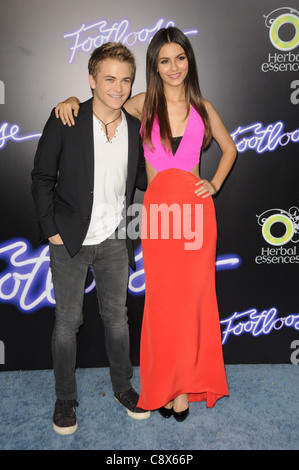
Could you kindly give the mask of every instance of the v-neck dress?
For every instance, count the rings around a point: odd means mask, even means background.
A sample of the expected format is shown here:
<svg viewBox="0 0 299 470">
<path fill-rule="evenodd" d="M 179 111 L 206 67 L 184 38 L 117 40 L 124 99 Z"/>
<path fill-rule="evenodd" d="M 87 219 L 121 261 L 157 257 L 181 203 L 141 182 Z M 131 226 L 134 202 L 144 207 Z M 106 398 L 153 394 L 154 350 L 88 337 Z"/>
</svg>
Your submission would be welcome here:
<svg viewBox="0 0 299 470">
<path fill-rule="evenodd" d="M 223 357 L 219 316 L 215 285 L 215 268 L 217 231 L 214 205 L 212 197 L 202 198 L 195 195 L 197 178 L 190 171 L 199 161 L 204 132 L 204 123 L 192 106 L 184 134 L 175 153 L 166 151 L 161 144 L 158 119 L 155 120 L 152 133 L 153 152 L 144 145 L 145 158 L 158 172 L 146 190 L 143 203 L 142 228 L 142 245 L 145 279 L 145 303 L 141 336 L 140 363 L 140 395 L 138 406 L 147 410 L 154 410 L 166 404 L 180 394 L 187 393 L 190 401 L 205 401 L 207 407 L 213 407 L 218 399 L 228 394 L 228 390 Z"/>
</svg>

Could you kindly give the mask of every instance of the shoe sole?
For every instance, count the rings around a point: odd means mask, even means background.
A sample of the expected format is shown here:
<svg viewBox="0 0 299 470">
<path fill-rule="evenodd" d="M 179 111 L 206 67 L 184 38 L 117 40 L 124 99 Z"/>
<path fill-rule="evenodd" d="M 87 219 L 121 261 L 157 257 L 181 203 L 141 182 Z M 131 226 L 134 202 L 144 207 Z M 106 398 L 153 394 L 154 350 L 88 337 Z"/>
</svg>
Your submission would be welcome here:
<svg viewBox="0 0 299 470">
<path fill-rule="evenodd" d="M 69 435 L 75 433 L 78 427 L 78 426 L 77 422 L 74 426 L 66 427 L 60 427 L 54 424 L 53 422 L 53 428 L 55 432 L 61 435 Z"/>
<path fill-rule="evenodd" d="M 136 420 L 141 420 L 148 419 L 150 416 L 150 411 L 146 411 L 143 413 L 138 413 L 130 411 L 130 410 L 120 403 L 120 402 L 115 396 L 114 398 L 115 400 L 126 409 L 127 414 L 132 418 Z"/>
</svg>

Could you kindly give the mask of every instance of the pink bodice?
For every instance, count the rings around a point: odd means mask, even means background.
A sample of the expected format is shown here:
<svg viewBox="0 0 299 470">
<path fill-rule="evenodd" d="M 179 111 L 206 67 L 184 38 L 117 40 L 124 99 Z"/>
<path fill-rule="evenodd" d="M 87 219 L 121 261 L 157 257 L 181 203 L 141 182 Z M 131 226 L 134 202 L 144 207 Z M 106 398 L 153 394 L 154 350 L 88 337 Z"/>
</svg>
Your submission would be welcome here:
<svg viewBox="0 0 299 470">
<path fill-rule="evenodd" d="M 157 117 L 155 118 L 152 131 L 152 143 L 154 148 L 152 152 L 145 143 L 144 145 L 144 155 L 149 164 L 155 168 L 158 172 L 172 168 L 174 168 L 189 171 L 199 163 L 201 148 L 204 136 L 205 129 L 202 119 L 195 109 L 191 105 L 189 116 L 184 134 L 175 155 L 171 151 L 168 153 L 161 144 L 159 123 Z"/>
</svg>

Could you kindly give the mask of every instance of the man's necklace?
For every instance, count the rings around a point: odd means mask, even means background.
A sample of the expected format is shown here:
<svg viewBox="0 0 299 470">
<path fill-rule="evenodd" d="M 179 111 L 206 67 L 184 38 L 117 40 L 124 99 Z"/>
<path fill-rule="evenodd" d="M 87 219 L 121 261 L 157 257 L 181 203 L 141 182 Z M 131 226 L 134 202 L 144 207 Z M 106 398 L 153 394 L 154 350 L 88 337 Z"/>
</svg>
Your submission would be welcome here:
<svg viewBox="0 0 299 470">
<path fill-rule="evenodd" d="M 95 116 L 99 121 L 101 123 L 105 126 L 105 134 L 107 138 L 107 141 L 110 142 L 110 140 L 108 132 L 108 126 L 119 119 L 121 116 L 121 111 L 119 115 L 119 116 L 110 122 L 106 123 L 105 123 L 99 118 L 95 112 L 93 112 Z"/>
</svg>

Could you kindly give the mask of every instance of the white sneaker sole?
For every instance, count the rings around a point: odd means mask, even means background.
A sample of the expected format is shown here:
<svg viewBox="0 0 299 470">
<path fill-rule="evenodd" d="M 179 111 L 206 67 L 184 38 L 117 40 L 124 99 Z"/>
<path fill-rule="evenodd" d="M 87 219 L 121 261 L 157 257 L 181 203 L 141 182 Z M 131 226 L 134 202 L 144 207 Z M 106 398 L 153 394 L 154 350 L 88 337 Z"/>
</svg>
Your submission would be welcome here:
<svg viewBox="0 0 299 470">
<path fill-rule="evenodd" d="M 151 413 L 150 411 L 146 411 L 142 413 L 138 413 L 130 411 L 130 410 L 123 405 L 119 401 L 115 396 L 114 398 L 115 400 L 126 409 L 127 414 L 132 418 L 136 420 L 142 420 L 147 419 L 150 417 Z"/>
<path fill-rule="evenodd" d="M 78 427 L 78 426 L 77 422 L 74 426 L 66 427 L 60 427 L 54 424 L 53 422 L 53 428 L 55 432 L 61 435 L 69 435 L 75 433 Z"/>
<path fill-rule="evenodd" d="M 126 408 L 127 414 L 132 418 L 136 420 L 141 420 L 148 419 L 150 416 L 150 411 L 147 411 L 143 413 L 136 413 L 132 412 Z"/>
</svg>

